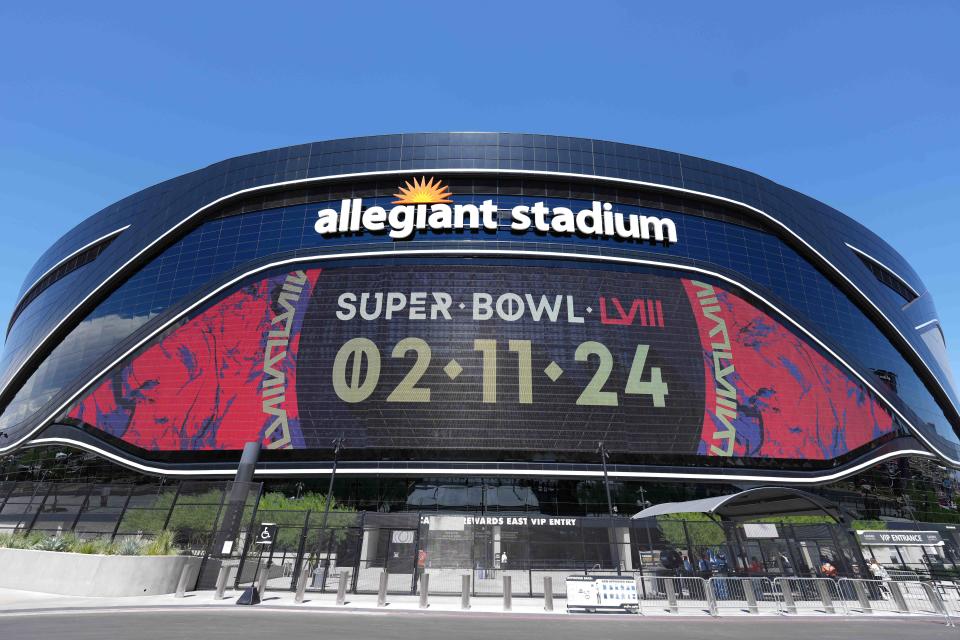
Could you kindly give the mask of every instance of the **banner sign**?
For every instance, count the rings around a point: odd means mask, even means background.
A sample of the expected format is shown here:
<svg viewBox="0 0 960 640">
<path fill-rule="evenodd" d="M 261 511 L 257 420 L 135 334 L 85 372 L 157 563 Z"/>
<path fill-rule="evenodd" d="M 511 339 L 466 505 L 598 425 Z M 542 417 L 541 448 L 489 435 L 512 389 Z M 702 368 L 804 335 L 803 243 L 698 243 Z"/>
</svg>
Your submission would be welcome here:
<svg viewBox="0 0 960 640">
<path fill-rule="evenodd" d="M 320 209 L 313 229 L 323 237 L 363 233 L 386 234 L 393 239 L 404 240 L 412 238 L 416 232 L 427 231 L 439 233 L 477 229 L 496 231 L 500 225 L 497 207 L 491 198 L 479 204 L 455 204 L 446 186 L 432 178 L 428 183 L 425 177 L 420 181 L 407 182 L 396 195 L 393 207 L 365 206 L 362 198 L 344 198 L 339 209 Z M 591 207 L 576 212 L 566 207 L 548 207 L 542 201 L 527 205 L 517 205 L 510 210 L 510 229 L 517 234 L 532 231 L 540 234 L 595 236 L 637 241 L 674 244 L 678 241 L 675 223 L 669 218 L 615 212 L 610 202 L 592 201 Z"/>
<path fill-rule="evenodd" d="M 776 524 L 770 523 L 748 523 L 743 525 L 744 533 L 747 538 L 762 538 L 767 539 L 778 538 L 779 536 Z"/>
<path fill-rule="evenodd" d="M 577 525 L 578 518 L 543 516 L 421 516 L 421 524 L 430 526 L 431 531 L 462 531 L 467 526 L 508 526 L 531 527 L 572 527 Z"/>
<path fill-rule="evenodd" d="M 944 543 L 938 531 L 903 531 L 881 530 L 862 530 L 857 532 L 860 543 L 864 545 L 907 546 L 942 546 Z"/>
</svg>

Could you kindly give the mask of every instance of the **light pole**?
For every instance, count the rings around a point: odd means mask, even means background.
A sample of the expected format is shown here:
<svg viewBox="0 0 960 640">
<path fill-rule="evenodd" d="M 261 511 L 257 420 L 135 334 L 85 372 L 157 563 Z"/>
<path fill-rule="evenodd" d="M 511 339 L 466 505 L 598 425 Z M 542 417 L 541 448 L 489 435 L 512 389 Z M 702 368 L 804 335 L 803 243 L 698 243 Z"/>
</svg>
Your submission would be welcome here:
<svg viewBox="0 0 960 640">
<path fill-rule="evenodd" d="M 333 462 L 330 479 L 325 501 L 325 508 L 323 518 L 321 524 L 321 530 L 326 529 L 331 503 L 332 492 L 336 473 L 339 454 L 345 441 L 342 434 L 332 441 L 334 448 Z"/>
<path fill-rule="evenodd" d="M 614 554 L 617 570 L 617 574 L 621 576 L 621 570 L 620 553 L 618 535 L 613 518 L 614 514 L 614 508 L 612 503 L 606 462 L 610 455 L 603 441 L 598 443 L 597 452 L 601 458 L 606 495 L 608 507 L 608 514 L 610 518 L 610 524 L 613 531 L 614 545 Z"/>
<path fill-rule="evenodd" d="M 343 447 L 345 439 L 342 434 L 332 441 L 334 448 L 333 462 L 330 479 L 326 496 L 324 513 L 321 524 L 321 532 L 326 529 L 332 500 L 332 492 L 336 473 L 339 454 Z M 318 545 L 317 551 L 312 556 L 309 563 L 305 566 L 301 558 L 299 561 L 301 573 L 298 577 L 297 589 L 295 597 L 296 602 L 302 602 L 304 597 L 308 575 L 314 571 L 319 563 L 320 550 Z M 329 567 L 329 552 L 326 559 L 327 564 L 323 574 L 323 581 L 325 584 L 327 577 L 326 573 Z M 327 550 L 329 551 L 332 538 L 332 532 L 328 538 Z"/>
<path fill-rule="evenodd" d="M 641 510 L 647 508 L 647 502 L 645 496 L 645 487 L 641 484 L 639 488 L 639 492 L 641 497 L 641 505 L 640 503 Z"/>
</svg>

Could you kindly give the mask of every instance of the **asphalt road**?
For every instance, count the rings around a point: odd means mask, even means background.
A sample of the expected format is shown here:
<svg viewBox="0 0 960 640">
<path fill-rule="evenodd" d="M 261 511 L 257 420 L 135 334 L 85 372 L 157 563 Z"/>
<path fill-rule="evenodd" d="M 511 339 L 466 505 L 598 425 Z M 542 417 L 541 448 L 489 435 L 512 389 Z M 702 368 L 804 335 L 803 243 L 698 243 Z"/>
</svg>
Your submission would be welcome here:
<svg viewBox="0 0 960 640">
<path fill-rule="evenodd" d="M 341 640 L 524 640 L 528 639 L 571 640 L 665 639 L 756 640 L 828 640 L 832 639 L 917 640 L 960 637 L 960 631 L 930 619 L 902 619 L 710 618 L 663 619 L 616 615 L 549 617 L 528 615 L 434 614 L 375 612 L 329 612 L 258 609 L 205 611 L 173 608 L 161 611 L 76 611 L 51 614 L 0 614 L 0 636 L 5 640 L 68 638 L 72 640 L 170 640 L 176 638 L 286 640 L 303 638 Z"/>
</svg>

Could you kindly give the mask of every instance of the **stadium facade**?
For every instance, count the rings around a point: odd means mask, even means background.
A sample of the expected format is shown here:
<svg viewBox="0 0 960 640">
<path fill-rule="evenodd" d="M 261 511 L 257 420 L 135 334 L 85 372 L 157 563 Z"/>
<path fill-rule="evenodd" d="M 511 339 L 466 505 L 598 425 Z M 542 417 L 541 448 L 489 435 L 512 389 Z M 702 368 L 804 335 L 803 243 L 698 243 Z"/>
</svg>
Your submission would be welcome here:
<svg viewBox="0 0 960 640">
<path fill-rule="evenodd" d="M 599 440 L 609 452 L 608 476 L 616 481 L 823 485 L 899 459 L 929 460 L 947 470 L 960 466 L 960 415 L 941 327 L 931 295 L 910 265 L 875 233 L 828 206 L 749 172 L 681 154 L 598 140 L 526 134 L 433 133 L 373 136 L 300 145 L 230 159 L 143 190 L 91 216 L 54 243 L 29 271 L 10 319 L 0 369 L 0 454 L 37 446 L 76 447 L 144 474 L 191 477 L 231 477 L 245 442 L 261 442 L 259 478 L 311 478 L 330 473 L 333 439 L 344 437 L 337 473 L 358 478 L 491 478 L 514 481 L 600 478 Z"/>
</svg>

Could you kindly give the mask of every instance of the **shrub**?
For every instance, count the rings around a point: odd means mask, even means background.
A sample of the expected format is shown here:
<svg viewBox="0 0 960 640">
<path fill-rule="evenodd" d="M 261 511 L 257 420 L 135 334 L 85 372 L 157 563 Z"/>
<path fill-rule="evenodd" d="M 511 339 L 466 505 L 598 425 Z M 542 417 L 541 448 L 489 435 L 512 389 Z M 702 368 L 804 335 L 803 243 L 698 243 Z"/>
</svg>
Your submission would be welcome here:
<svg viewBox="0 0 960 640">
<path fill-rule="evenodd" d="M 14 533 L 4 534 L 0 541 L 0 546 L 16 549 L 31 549 L 45 537 L 41 534 L 33 533 L 26 535 Z"/>
<path fill-rule="evenodd" d="M 117 555 L 141 555 L 143 552 L 144 545 L 142 541 L 139 537 L 129 537 L 117 542 L 112 545 L 111 552 Z"/>
<path fill-rule="evenodd" d="M 108 540 L 100 538 L 92 538 L 90 539 L 79 540 L 73 549 L 74 552 L 84 554 L 100 554 L 107 555 L 112 552 L 111 544 Z"/>
<path fill-rule="evenodd" d="M 165 530 L 160 533 L 152 540 L 145 545 L 142 551 L 144 555 L 156 556 L 163 555 L 175 555 L 176 551 L 174 544 L 174 533 L 170 530 Z"/>
<path fill-rule="evenodd" d="M 27 549 L 60 552 L 71 552 L 85 554 L 122 555 L 150 555 L 157 556 L 178 554 L 180 550 L 175 546 L 175 532 L 171 530 L 161 531 L 153 540 L 145 540 L 140 536 L 126 538 L 111 542 L 106 538 L 81 538 L 72 533 L 49 535 L 38 533 L 25 534 L 13 533 L 0 533 L 0 548 Z"/>
<path fill-rule="evenodd" d="M 37 543 L 32 547 L 37 550 L 64 552 L 69 550 L 70 544 L 70 540 L 63 536 L 55 535 L 44 538 Z"/>
</svg>

